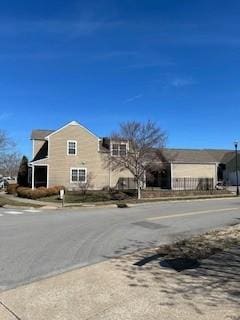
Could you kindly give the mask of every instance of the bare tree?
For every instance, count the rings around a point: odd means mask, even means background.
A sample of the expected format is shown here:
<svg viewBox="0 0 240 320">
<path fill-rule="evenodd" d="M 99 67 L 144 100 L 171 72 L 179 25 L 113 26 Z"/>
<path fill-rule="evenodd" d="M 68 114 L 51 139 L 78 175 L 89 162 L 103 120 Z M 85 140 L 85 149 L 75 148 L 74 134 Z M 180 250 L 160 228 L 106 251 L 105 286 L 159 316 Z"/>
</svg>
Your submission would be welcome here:
<svg viewBox="0 0 240 320">
<path fill-rule="evenodd" d="M 0 157 L 0 173 L 4 176 L 8 176 L 12 177 L 17 176 L 18 171 L 20 162 L 20 155 L 16 152 L 12 152 L 14 153 L 3 153 Z"/>
<path fill-rule="evenodd" d="M 81 182 L 80 180 L 79 184 L 79 188 L 81 192 L 82 195 L 85 196 L 86 196 L 88 190 L 92 188 L 93 186 L 92 182 L 93 180 L 93 174 L 90 172 L 88 172 L 86 177 L 86 181 L 85 182 Z"/>
<path fill-rule="evenodd" d="M 16 176 L 17 172 L 18 172 L 19 162 L 20 158 L 18 153 L 15 150 L 15 144 L 12 139 L 10 139 L 6 132 L 0 129 L 0 173 L 5 176 Z"/>
<path fill-rule="evenodd" d="M 1 154 L 6 151 L 6 148 L 10 146 L 12 143 L 12 142 L 5 132 L 6 131 L 4 131 L 0 129 L 0 154 Z"/>
<path fill-rule="evenodd" d="M 118 169 L 122 170 L 127 169 L 131 172 L 136 182 L 138 193 L 138 199 L 142 198 L 141 197 L 141 189 L 143 185 L 146 168 L 155 160 L 158 159 L 158 154 L 159 150 L 165 145 L 166 139 L 166 133 L 153 122 L 148 120 L 146 123 L 142 123 L 134 121 L 120 123 L 120 127 L 118 132 L 113 134 L 111 138 L 112 143 L 127 143 L 127 148 L 124 152 L 124 148 L 119 148 L 119 152 L 117 155 L 112 152 L 110 157 L 111 165 L 113 170 Z"/>
</svg>

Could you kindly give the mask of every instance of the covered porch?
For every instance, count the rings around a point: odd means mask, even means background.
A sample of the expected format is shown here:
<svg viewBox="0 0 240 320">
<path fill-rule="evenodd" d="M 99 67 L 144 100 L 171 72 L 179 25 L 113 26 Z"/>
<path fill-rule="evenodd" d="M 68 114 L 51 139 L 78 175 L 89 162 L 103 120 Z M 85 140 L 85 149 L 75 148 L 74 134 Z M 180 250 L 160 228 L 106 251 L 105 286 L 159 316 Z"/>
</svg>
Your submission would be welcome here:
<svg viewBox="0 0 240 320">
<path fill-rule="evenodd" d="M 40 187 L 48 187 L 48 165 L 42 164 L 34 164 L 32 163 L 30 167 L 30 182 L 32 189 Z"/>
</svg>

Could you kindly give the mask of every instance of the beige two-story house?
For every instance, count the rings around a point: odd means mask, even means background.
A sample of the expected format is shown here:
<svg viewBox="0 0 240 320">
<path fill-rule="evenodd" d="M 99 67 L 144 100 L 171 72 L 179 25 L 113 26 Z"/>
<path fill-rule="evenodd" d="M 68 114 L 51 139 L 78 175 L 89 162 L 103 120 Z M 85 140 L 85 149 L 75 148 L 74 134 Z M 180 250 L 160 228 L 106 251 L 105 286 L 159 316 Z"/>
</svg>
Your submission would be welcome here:
<svg viewBox="0 0 240 320">
<path fill-rule="evenodd" d="M 57 130 L 33 130 L 31 137 L 33 150 L 33 159 L 30 163 L 31 171 L 31 182 L 32 188 L 43 186 L 49 187 L 56 185 L 63 185 L 69 190 L 77 189 L 83 184 L 88 183 L 88 189 L 99 190 L 105 188 L 109 188 L 132 189 L 136 187 L 132 174 L 127 170 L 113 170 L 110 160 L 112 156 L 124 155 L 130 151 L 128 141 L 114 141 L 108 138 L 101 138 L 77 122 L 73 121 Z M 155 163 L 150 163 L 146 170 L 145 179 L 141 187 L 155 187 L 163 189 L 183 190 L 192 189 L 211 189 L 215 187 L 218 181 L 222 181 L 227 184 L 235 184 L 236 171 L 235 168 L 235 153 L 229 150 L 185 149 L 166 149 L 158 150 L 159 156 Z"/>
<path fill-rule="evenodd" d="M 31 182 L 32 188 L 43 186 L 49 187 L 56 185 L 63 185 L 69 190 L 73 190 L 78 188 L 79 184 L 88 183 L 89 189 L 93 189 L 97 190 L 109 187 L 116 187 L 120 179 L 131 179 L 133 175 L 127 170 L 112 170 L 108 159 L 111 154 L 116 155 L 119 153 L 127 152 L 127 142 L 122 141 L 118 142 L 107 139 L 101 139 L 85 127 L 75 121 L 73 121 L 57 130 L 33 130 L 31 135 L 33 154 L 33 159 L 30 163 L 31 171 Z"/>
</svg>

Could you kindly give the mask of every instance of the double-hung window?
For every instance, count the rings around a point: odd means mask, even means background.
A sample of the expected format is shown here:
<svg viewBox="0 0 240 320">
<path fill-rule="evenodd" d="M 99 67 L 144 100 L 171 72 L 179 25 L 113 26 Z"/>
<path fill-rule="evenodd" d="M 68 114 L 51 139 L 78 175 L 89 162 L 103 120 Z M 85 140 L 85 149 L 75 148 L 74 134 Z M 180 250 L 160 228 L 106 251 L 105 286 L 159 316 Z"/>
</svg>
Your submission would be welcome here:
<svg viewBox="0 0 240 320">
<path fill-rule="evenodd" d="M 76 155 L 77 153 L 77 141 L 76 141 L 71 140 L 67 141 L 67 154 L 70 155 Z"/>
<path fill-rule="evenodd" d="M 85 168 L 71 168 L 71 183 L 86 183 L 87 175 L 87 169 Z"/>
<path fill-rule="evenodd" d="M 118 143 L 120 144 L 113 143 L 111 149 L 111 155 L 114 156 L 126 156 L 127 154 L 127 144 L 125 143 Z"/>
<path fill-rule="evenodd" d="M 120 144 L 119 148 L 119 152 L 120 156 L 126 156 L 127 152 L 127 145 L 125 144 Z"/>
<path fill-rule="evenodd" d="M 117 144 L 112 144 L 112 156 L 118 156 L 119 154 L 119 145 Z"/>
</svg>

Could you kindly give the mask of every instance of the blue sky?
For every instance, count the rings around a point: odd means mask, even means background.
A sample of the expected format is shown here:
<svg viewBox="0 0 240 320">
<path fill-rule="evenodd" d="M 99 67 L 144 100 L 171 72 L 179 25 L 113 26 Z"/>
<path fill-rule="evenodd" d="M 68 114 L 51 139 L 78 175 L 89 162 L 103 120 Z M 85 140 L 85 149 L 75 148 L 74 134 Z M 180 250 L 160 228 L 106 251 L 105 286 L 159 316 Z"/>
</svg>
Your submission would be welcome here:
<svg viewBox="0 0 240 320">
<path fill-rule="evenodd" d="M 153 120 L 168 133 L 168 147 L 211 148 L 232 148 L 234 140 L 239 138 L 240 100 L 240 1 L 143 0 L 95 1 L 54 0 L 28 1 L 10 0 L 0 2 L 0 128 L 5 130 L 17 141 L 19 152 L 31 155 L 31 147 L 29 138 L 32 128 L 56 129 L 72 120 L 77 120 L 101 137 L 107 135 L 117 128 L 119 122 L 130 120 Z"/>
</svg>

